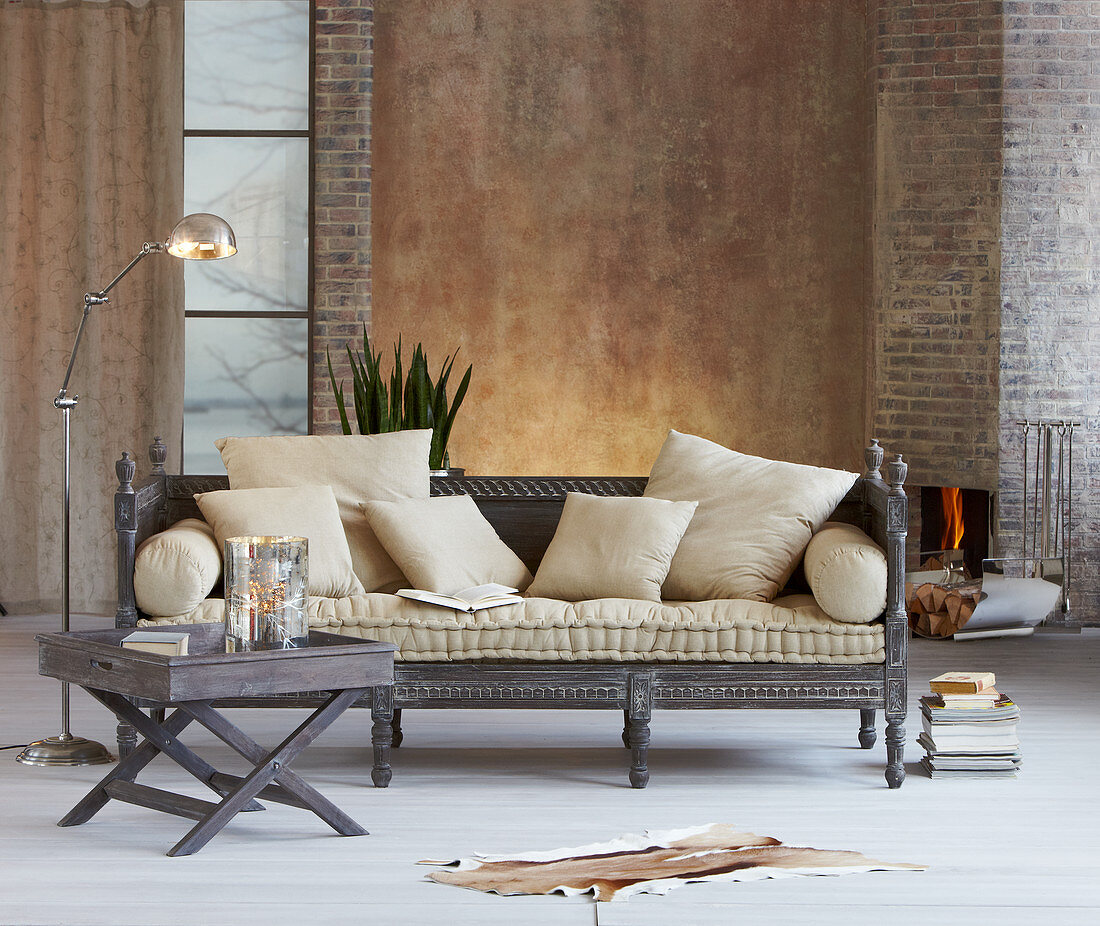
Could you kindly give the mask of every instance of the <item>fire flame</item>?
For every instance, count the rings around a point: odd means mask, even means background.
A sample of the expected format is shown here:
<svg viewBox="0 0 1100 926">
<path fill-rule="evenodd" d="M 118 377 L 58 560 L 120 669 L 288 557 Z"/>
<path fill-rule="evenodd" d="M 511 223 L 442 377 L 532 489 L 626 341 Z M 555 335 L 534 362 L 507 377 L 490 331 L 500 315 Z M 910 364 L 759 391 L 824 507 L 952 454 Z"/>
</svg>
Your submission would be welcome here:
<svg viewBox="0 0 1100 926">
<path fill-rule="evenodd" d="M 941 538 L 941 545 L 942 549 L 958 550 L 964 531 L 961 489 L 942 487 L 941 489 L 943 512 L 943 530 Z"/>
</svg>

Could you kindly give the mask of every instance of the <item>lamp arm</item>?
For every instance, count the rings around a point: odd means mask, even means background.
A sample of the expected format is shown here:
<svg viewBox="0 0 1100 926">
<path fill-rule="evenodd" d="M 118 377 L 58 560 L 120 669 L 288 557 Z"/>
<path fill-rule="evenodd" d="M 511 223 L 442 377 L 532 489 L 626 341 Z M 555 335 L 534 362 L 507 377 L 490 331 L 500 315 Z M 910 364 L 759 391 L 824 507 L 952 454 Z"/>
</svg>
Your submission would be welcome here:
<svg viewBox="0 0 1100 926">
<path fill-rule="evenodd" d="M 82 318 L 70 356 L 63 383 L 54 402 L 55 407 L 61 408 L 67 405 L 72 408 L 76 403 L 76 398 L 67 398 L 67 391 L 71 375 L 91 306 L 105 304 L 109 301 L 108 294 L 118 283 L 129 272 L 148 254 L 165 250 L 165 245 L 160 242 L 145 242 L 140 251 L 105 288 L 97 292 L 86 293 L 83 298 L 84 306 Z"/>
<path fill-rule="evenodd" d="M 100 304 L 107 301 L 107 295 L 116 285 L 134 266 L 150 253 L 166 251 L 165 244 L 161 242 L 147 242 L 143 244 L 142 249 L 123 269 L 105 288 L 97 293 L 85 294 L 85 304 Z"/>
</svg>

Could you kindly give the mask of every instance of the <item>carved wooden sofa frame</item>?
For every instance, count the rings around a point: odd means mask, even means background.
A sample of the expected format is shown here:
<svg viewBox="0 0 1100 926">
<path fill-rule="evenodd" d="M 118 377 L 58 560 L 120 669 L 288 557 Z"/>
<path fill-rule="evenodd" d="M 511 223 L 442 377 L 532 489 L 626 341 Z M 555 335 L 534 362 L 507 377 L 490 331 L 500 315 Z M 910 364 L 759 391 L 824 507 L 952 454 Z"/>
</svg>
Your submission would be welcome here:
<svg viewBox="0 0 1100 926">
<path fill-rule="evenodd" d="M 860 712 L 859 743 L 865 749 L 875 745 L 875 711 L 885 711 L 887 763 L 885 775 L 889 787 L 898 788 L 904 780 L 903 752 L 907 698 L 907 619 L 904 604 L 904 557 L 909 507 L 903 486 L 907 467 L 897 453 L 886 466 L 887 479 L 882 478 L 883 451 L 875 440 L 865 453 L 867 469 L 831 517 L 860 526 L 885 549 L 888 563 L 887 607 L 884 612 L 886 658 L 883 663 L 847 665 L 748 663 L 453 662 L 397 663 L 393 687 L 375 687 L 370 700 L 355 705 L 372 709 L 373 783 L 384 788 L 392 778 L 388 750 L 401 744 L 401 710 L 420 708 L 522 708 L 621 709 L 624 715 L 623 743 L 631 750 L 630 784 L 642 789 L 648 781 L 647 756 L 652 710 L 759 708 L 853 708 Z M 432 476 L 432 495 L 470 495 L 501 537 L 534 572 L 556 528 L 567 491 L 606 496 L 638 496 L 645 489 L 645 478 L 501 477 L 460 478 Z M 133 627 L 142 615 L 136 608 L 133 585 L 135 549 L 145 538 L 186 517 L 201 517 L 192 495 L 229 487 L 226 476 L 178 476 L 165 473 L 166 450 L 158 438 L 150 449 L 152 475 L 135 482 L 135 463 L 126 452 L 116 464 L 115 526 L 118 540 L 118 627 Z M 223 706 L 312 706 L 321 702 L 320 692 L 297 696 L 221 702 Z M 137 744 L 135 730 L 121 723 L 118 732 L 120 754 L 125 754 Z"/>
</svg>

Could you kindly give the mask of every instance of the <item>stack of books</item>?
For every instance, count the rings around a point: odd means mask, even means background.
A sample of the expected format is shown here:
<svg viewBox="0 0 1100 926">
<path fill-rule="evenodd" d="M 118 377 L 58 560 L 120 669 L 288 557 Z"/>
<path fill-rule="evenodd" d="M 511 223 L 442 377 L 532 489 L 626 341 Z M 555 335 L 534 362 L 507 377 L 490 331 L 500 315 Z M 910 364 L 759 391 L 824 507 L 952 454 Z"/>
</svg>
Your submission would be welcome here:
<svg viewBox="0 0 1100 926">
<path fill-rule="evenodd" d="M 920 762 L 932 778 L 1015 778 L 1021 761 L 1017 731 L 1019 709 L 1010 699 L 995 688 L 995 674 L 986 672 L 973 673 L 951 672 L 930 680 L 931 695 L 921 698 L 923 731 L 917 740 L 927 752 Z"/>
</svg>

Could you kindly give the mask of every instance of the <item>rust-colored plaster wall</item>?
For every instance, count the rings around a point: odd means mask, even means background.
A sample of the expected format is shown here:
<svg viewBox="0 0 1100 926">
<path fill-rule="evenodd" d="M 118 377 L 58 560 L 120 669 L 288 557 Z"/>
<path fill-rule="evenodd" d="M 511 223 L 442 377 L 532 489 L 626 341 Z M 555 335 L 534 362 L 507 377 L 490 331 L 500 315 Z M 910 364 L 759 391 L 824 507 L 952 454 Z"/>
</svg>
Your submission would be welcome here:
<svg viewBox="0 0 1100 926">
<path fill-rule="evenodd" d="M 452 462 L 474 473 L 645 474 L 669 428 L 696 433 L 748 452 L 826 465 L 859 466 L 863 442 L 865 345 L 862 302 L 863 28 L 862 3 L 779 0 L 376 0 L 373 121 L 373 338 L 385 350 L 397 336 L 425 342 L 434 366 L 455 346 L 474 367 L 473 384 L 452 439 Z"/>
</svg>

